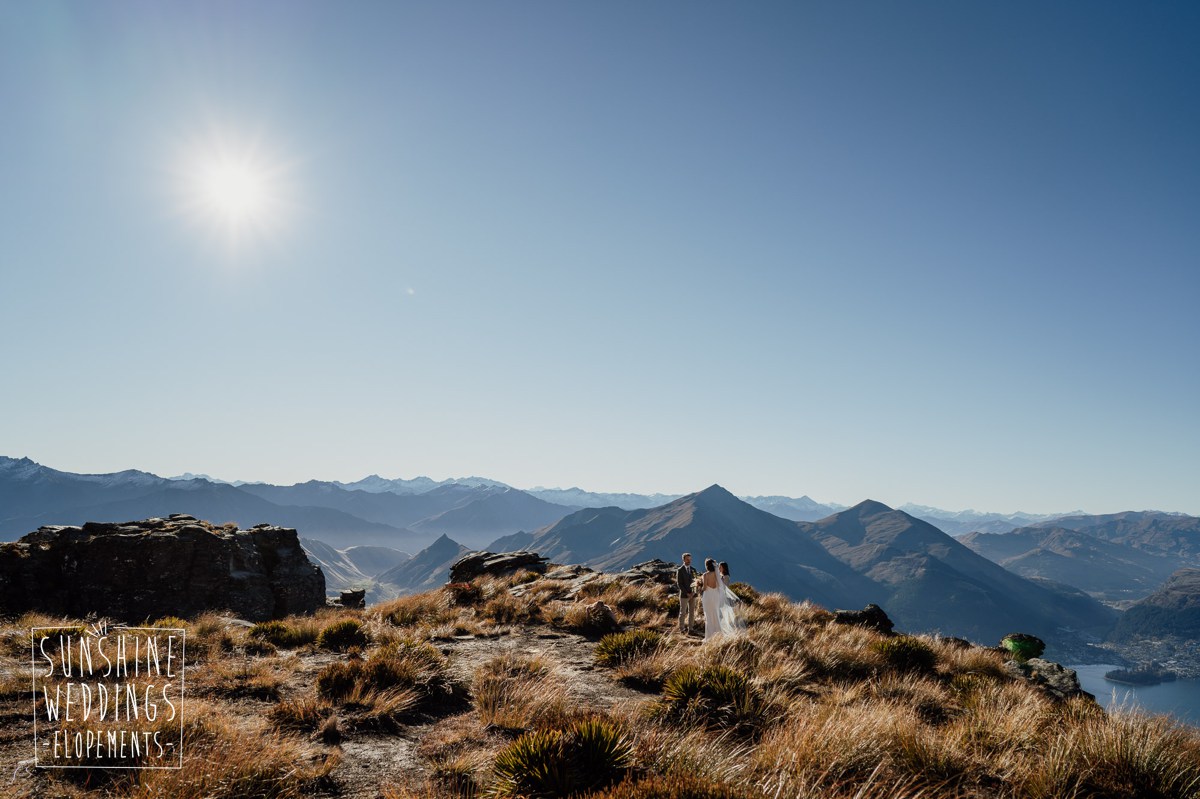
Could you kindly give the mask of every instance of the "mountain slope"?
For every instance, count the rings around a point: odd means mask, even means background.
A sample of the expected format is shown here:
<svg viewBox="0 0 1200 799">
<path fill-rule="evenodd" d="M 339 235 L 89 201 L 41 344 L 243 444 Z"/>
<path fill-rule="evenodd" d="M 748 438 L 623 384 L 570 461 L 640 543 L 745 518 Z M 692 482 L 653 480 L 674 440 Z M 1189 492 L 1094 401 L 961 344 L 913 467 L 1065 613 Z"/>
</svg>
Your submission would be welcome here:
<svg viewBox="0 0 1200 799">
<path fill-rule="evenodd" d="M 705 557 L 729 561 L 734 579 L 748 581 L 763 590 L 783 591 L 796 598 L 809 598 L 824 605 L 842 607 L 861 606 L 876 596 L 875 586 L 832 556 L 791 522 L 753 507 L 717 485 L 653 509 L 626 511 L 616 507 L 581 510 L 528 536 L 515 536 L 495 542 L 489 549 L 527 548 L 560 563 L 580 563 L 607 571 L 617 571 L 656 557 L 677 563 L 683 551 L 691 552 L 699 569 Z"/>
<path fill-rule="evenodd" d="M 1081 515 L 1065 517 L 1035 525 L 1040 528 L 1052 526 L 1085 533 L 1107 541 L 1124 544 L 1149 553 L 1178 558 L 1189 564 L 1200 564 L 1200 517 L 1154 511 L 1129 511 L 1121 513 L 1102 515 Z"/>
<path fill-rule="evenodd" d="M 932 525 L 888 506 L 869 500 L 815 523 L 798 522 L 798 526 L 824 545 L 830 553 L 887 590 L 888 595 L 882 603 L 901 627 L 916 630 L 935 630 L 983 641 L 995 640 L 1012 631 L 1029 632 L 1050 641 L 1062 637 L 1062 628 L 1082 629 L 1096 635 L 1108 631 L 1114 619 L 1114 612 L 1072 590 L 1060 590 L 1050 583 L 1033 583 L 982 557 Z"/>
<path fill-rule="evenodd" d="M 558 520 L 575 509 L 547 502 L 514 488 L 491 488 L 477 491 L 477 496 L 466 502 L 413 524 L 412 528 L 418 532 L 450 535 L 468 544 L 482 544 L 499 536 L 538 528 Z"/>
<path fill-rule="evenodd" d="M 1001 534 L 971 533 L 957 540 L 979 554 L 1022 576 L 1045 578 L 1075 586 L 1106 602 L 1144 598 L 1160 586 L 1181 563 L 1177 557 L 1142 550 L 1126 544 L 1105 540 L 1084 532 L 1051 526 L 1024 528 Z"/>
<path fill-rule="evenodd" d="M 297 529 L 302 537 L 319 537 L 330 543 L 360 544 L 369 543 L 397 547 L 420 544 L 422 537 L 409 530 L 366 521 L 335 509 L 314 507 L 276 505 L 232 486 L 197 480 L 185 482 L 168 482 L 167 487 L 150 489 L 135 497 L 88 505 L 49 510 L 33 516 L 12 518 L 0 522 L 0 534 L 13 539 L 44 525 L 77 525 L 89 521 L 117 522 L 132 519 L 167 516 L 173 513 L 185 513 L 217 523 L 232 521 L 245 528 L 263 522 Z"/>
<path fill-rule="evenodd" d="M 1131 607 L 1123 614 L 1112 634 L 1111 639 L 1117 641 L 1127 641 L 1150 638 L 1174 637 L 1193 641 L 1200 640 L 1200 569 L 1179 569 L 1159 590 Z"/>
<path fill-rule="evenodd" d="M 457 559 L 471 550 L 443 535 L 433 542 L 430 546 L 419 552 L 407 561 L 377 576 L 375 580 L 397 588 L 400 593 L 414 593 L 433 589 L 441 586 L 447 581 L 450 567 Z"/>
</svg>

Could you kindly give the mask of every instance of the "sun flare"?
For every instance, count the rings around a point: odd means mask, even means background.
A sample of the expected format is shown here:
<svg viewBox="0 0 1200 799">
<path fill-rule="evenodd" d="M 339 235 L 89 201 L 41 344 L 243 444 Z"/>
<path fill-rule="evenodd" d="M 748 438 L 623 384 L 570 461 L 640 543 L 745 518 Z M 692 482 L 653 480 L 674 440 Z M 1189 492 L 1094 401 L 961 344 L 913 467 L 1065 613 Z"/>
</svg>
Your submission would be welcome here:
<svg viewBox="0 0 1200 799">
<path fill-rule="evenodd" d="M 268 177 L 251 164 L 218 161 L 206 166 L 199 178 L 200 196 L 210 212 L 232 224 L 240 224 L 252 222 L 267 210 L 268 204 Z"/>
<path fill-rule="evenodd" d="M 269 157 L 261 143 L 236 145 L 227 137 L 214 137 L 208 141 L 191 147 L 181 162 L 179 183 L 183 209 L 192 222 L 228 245 L 240 247 L 278 232 L 287 220 L 288 213 L 294 202 L 294 190 L 289 181 L 289 169 L 282 159 Z"/>
</svg>

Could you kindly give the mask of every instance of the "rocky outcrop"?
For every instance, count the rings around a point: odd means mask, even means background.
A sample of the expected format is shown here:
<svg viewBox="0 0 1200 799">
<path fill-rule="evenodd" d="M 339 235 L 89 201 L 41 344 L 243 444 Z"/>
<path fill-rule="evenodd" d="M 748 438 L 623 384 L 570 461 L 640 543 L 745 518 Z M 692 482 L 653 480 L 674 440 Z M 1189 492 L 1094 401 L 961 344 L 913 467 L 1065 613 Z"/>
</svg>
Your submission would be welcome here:
<svg viewBox="0 0 1200 799">
<path fill-rule="evenodd" d="M 455 583 L 468 582 L 480 576 L 504 576 L 522 569 L 539 573 L 545 573 L 547 560 L 535 552 L 519 551 L 498 554 L 489 552 L 473 552 L 464 556 L 450 566 L 449 582 Z"/>
<path fill-rule="evenodd" d="M 884 610 L 874 603 L 867 605 L 862 611 L 850 610 L 836 610 L 833 619 L 834 623 L 863 627 L 887 635 L 892 634 L 894 625 Z"/>
<path fill-rule="evenodd" d="M 262 524 L 245 531 L 233 525 L 216 526 L 179 513 L 169 517 L 122 523 L 87 523 L 80 527 L 43 527 L 13 543 L 0 545 L 0 613 L 35 611 L 74 617 L 99 616 L 134 623 L 169 615 L 188 617 L 209 610 L 222 610 L 256 622 L 298 613 L 310 613 L 325 605 L 324 574 L 304 554 L 295 530 Z"/>
<path fill-rule="evenodd" d="M 1082 689 L 1075 670 L 1067 668 L 1057 663 L 1037 658 L 1031 658 L 1023 662 L 1012 660 L 1005 662 L 1005 669 L 1012 676 L 1024 679 L 1040 689 L 1045 694 L 1053 699 L 1062 700 L 1077 696 L 1092 700 L 1096 697 Z"/>
<path fill-rule="evenodd" d="M 615 576 L 635 585 L 650 583 L 655 583 L 673 587 L 677 585 L 677 572 L 680 567 L 679 564 L 669 563 L 660 559 L 655 559 L 632 566 L 626 571 L 620 573 Z"/>
</svg>

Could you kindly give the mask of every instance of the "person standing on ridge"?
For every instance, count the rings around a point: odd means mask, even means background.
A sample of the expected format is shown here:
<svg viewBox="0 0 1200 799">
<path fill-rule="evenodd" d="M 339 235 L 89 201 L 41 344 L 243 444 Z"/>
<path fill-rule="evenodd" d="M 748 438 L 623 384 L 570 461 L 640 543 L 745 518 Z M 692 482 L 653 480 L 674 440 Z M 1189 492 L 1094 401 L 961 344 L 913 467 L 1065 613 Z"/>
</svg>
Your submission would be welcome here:
<svg viewBox="0 0 1200 799">
<path fill-rule="evenodd" d="M 695 592 L 694 582 L 698 572 L 691 566 L 691 553 L 682 553 L 682 564 L 677 572 L 677 580 L 680 604 L 679 629 L 681 633 L 690 633 L 694 626 L 698 598 Z"/>
</svg>

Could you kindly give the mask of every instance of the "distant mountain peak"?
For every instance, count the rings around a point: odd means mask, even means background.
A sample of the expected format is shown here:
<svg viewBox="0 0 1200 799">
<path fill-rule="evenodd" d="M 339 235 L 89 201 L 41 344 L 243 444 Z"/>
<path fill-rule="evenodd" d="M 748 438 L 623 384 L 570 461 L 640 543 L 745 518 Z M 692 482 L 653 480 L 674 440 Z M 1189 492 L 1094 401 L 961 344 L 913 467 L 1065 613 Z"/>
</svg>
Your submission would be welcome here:
<svg viewBox="0 0 1200 799">
<path fill-rule="evenodd" d="M 885 504 L 871 499 L 866 499 L 848 509 L 846 512 L 851 512 L 858 515 L 874 514 L 892 512 L 896 510 Z"/>
<path fill-rule="evenodd" d="M 699 499 L 727 501 L 732 500 L 741 503 L 742 501 L 722 486 L 716 483 L 695 494 L 694 498 Z"/>
</svg>

